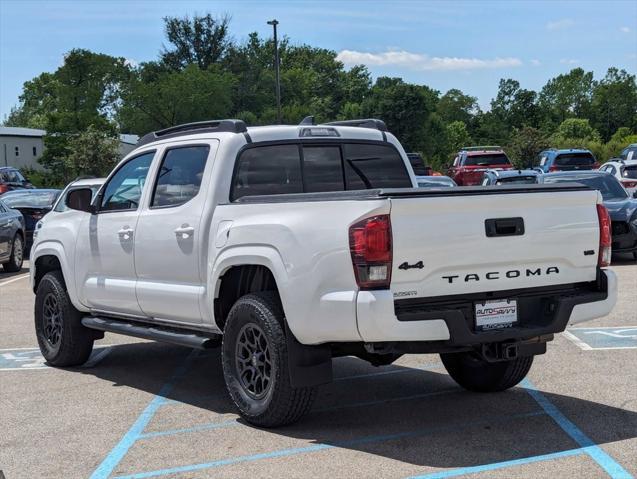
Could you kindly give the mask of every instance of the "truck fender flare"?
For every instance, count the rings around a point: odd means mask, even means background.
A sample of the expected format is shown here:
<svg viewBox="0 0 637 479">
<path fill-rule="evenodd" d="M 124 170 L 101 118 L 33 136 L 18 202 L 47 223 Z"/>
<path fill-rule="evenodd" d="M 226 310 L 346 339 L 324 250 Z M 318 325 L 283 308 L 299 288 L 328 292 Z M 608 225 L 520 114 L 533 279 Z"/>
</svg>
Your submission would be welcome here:
<svg viewBox="0 0 637 479">
<path fill-rule="evenodd" d="M 218 296 L 221 276 L 233 266 L 248 265 L 259 265 L 267 267 L 271 272 L 276 282 L 284 313 L 288 317 L 285 310 L 286 298 L 289 293 L 287 289 L 289 278 L 282 258 L 275 248 L 264 246 L 240 246 L 225 250 L 218 256 L 211 270 L 209 287 L 214 293 L 209 304 Z M 331 350 L 329 345 L 303 345 L 297 339 L 287 319 L 284 324 L 288 352 L 289 372 L 292 387 L 307 387 L 332 382 L 332 371 Z"/>
<path fill-rule="evenodd" d="M 86 309 L 79 300 L 77 293 L 75 278 L 68 264 L 67 257 L 63 246 L 60 242 L 48 240 L 37 244 L 37 248 L 32 251 L 30 257 L 30 277 L 31 289 L 36 293 L 35 283 L 37 263 L 38 259 L 44 256 L 55 256 L 60 264 L 68 295 L 74 307 L 80 310 Z"/>
</svg>

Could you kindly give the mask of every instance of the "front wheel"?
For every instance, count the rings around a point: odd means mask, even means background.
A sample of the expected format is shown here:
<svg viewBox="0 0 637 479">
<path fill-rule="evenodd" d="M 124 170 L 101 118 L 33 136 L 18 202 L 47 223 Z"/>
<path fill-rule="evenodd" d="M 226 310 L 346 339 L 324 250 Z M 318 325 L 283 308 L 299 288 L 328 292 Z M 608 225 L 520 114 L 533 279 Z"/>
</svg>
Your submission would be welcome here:
<svg viewBox="0 0 637 479">
<path fill-rule="evenodd" d="M 242 296 L 234 305 L 229 313 L 222 340 L 222 359 L 225 382 L 230 395 L 243 418 L 254 425 L 264 427 L 277 427 L 295 422 L 309 411 L 316 395 L 317 387 L 293 388 L 290 383 L 287 346 L 283 325 L 285 320 L 281 306 L 276 294 L 271 291 Z"/>
<path fill-rule="evenodd" d="M 468 390 L 478 392 L 494 392 L 503 391 L 516 385 L 526 377 L 532 365 L 534 356 L 526 356 L 507 361 L 493 362 L 487 362 L 475 353 L 471 352 L 463 352 L 459 353 L 446 353 L 440 355 L 444 366 L 449 374 L 459 385 Z"/>
<path fill-rule="evenodd" d="M 95 332 L 81 325 L 82 313 L 73 306 L 69 298 L 62 275 L 60 271 L 53 271 L 44 275 L 37 288 L 34 313 L 36 334 L 41 353 L 49 364 L 60 367 L 81 365 L 88 359 L 92 351 L 95 336 Z"/>
<path fill-rule="evenodd" d="M 3 265 L 3 269 L 7 272 L 17 272 L 21 270 L 23 265 L 24 249 L 24 245 L 22 237 L 18 232 L 14 238 L 12 244 L 11 254 L 8 262 Z"/>
</svg>

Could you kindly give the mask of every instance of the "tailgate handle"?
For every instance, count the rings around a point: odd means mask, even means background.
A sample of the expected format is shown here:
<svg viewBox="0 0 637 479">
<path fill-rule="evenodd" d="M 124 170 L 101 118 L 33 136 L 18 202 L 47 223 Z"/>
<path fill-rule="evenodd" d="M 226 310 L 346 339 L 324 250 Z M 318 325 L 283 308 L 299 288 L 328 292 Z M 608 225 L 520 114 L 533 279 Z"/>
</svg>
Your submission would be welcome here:
<svg viewBox="0 0 637 479">
<path fill-rule="evenodd" d="M 524 220 L 520 217 L 514 218 L 497 218 L 485 220 L 486 237 L 507 236 L 515 236 L 524 235 L 525 230 L 524 227 Z"/>
</svg>

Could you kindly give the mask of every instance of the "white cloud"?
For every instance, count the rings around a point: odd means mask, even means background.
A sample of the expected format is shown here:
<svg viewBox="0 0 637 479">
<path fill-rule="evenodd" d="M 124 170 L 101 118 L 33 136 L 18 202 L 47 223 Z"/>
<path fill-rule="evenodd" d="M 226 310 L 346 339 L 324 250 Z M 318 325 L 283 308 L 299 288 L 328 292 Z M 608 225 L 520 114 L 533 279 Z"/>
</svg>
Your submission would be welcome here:
<svg viewBox="0 0 637 479">
<path fill-rule="evenodd" d="M 630 33 L 631 31 L 630 27 L 624 26 L 620 28 L 620 31 L 624 33 Z"/>
<path fill-rule="evenodd" d="M 561 59 L 560 62 L 562 64 L 574 65 L 579 63 L 581 62 L 577 59 Z"/>
<path fill-rule="evenodd" d="M 574 21 L 571 19 L 566 18 L 568 19 L 563 19 L 550 22 L 549 21 L 546 25 L 546 29 L 551 31 L 565 29 L 570 27 L 574 25 Z"/>
<path fill-rule="evenodd" d="M 508 57 L 504 58 L 497 57 L 492 59 L 464 58 L 456 57 L 432 57 L 428 55 L 399 50 L 377 53 L 343 50 L 337 56 L 338 60 L 349 66 L 359 64 L 378 66 L 397 66 L 418 71 L 453 70 L 468 70 L 513 67 L 522 65 L 522 61 L 517 58 Z"/>
<path fill-rule="evenodd" d="M 531 59 L 530 62 L 533 66 L 540 66 L 541 64 L 540 60 L 536 59 Z"/>
</svg>

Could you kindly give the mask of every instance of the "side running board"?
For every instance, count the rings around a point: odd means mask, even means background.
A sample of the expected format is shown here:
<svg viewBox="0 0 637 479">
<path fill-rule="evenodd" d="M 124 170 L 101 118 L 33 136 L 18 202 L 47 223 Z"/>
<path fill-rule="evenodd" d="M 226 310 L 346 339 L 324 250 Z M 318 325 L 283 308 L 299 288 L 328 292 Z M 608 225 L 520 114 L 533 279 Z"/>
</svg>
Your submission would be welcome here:
<svg viewBox="0 0 637 479">
<path fill-rule="evenodd" d="M 97 317 L 85 316 L 81 322 L 85 327 L 96 330 L 126 335 L 146 339 L 169 343 L 199 349 L 206 349 L 214 347 L 219 343 L 217 336 L 212 337 L 204 336 L 192 331 L 180 331 L 173 329 L 160 328 L 154 325 L 147 325 L 140 323 L 134 323 Z"/>
</svg>

